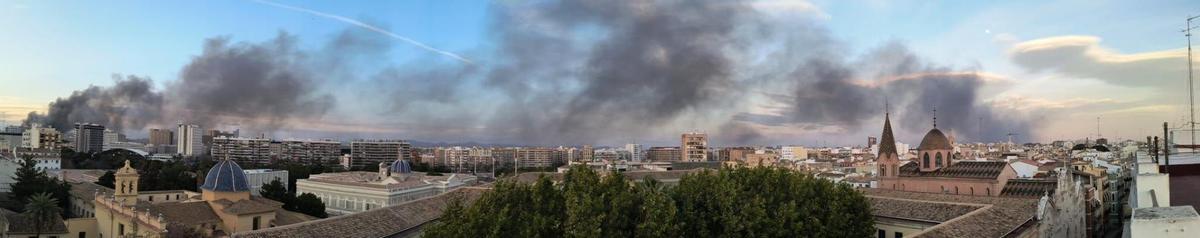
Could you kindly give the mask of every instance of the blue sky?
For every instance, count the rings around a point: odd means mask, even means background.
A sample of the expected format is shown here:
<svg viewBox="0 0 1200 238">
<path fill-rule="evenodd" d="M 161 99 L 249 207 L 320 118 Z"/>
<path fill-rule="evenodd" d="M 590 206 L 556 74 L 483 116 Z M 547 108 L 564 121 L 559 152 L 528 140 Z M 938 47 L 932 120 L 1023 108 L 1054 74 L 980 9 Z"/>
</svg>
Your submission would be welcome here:
<svg viewBox="0 0 1200 238">
<path fill-rule="evenodd" d="M 1200 1 L 905 1 L 873 0 L 853 1 L 817 0 L 810 1 L 782 1 L 809 7 L 803 10 L 781 13 L 809 16 L 845 46 L 850 55 L 860 55 L 889 42 L 901 42 L 929 62 L 961 69 L 970 69 L 1007 78 L 1008 84 L 985 87 L 984 102 L 998 104 L 1043 105 L 1057 115 L 1037 139 L 1095 135 L 1093 124 L 1077 122 L 1101 116 L 1114 118 L 1110 134 L 1135 134 L 1152 129 L 1158 120 L 1179 121 L 1181 110 L 1178 94 L 1162 94 L 1172 86 L 1130 86 L 1070 69 L 1015 63 L 1013 49 L 1035 40 L 1068 36 L 1085 36 L 1098 41 L 1098 48 L 1119 56 L 1166 54 L 1186 47 L 1180 29 L 1187 14 L 1200 14 Z M 148 76 L 161 85 L 176 79 L 182 66 L 201 53 L 203 40 L 221 35 L 237 42 L 263 42 L 285 31 L 300 38 L 301 48 L 317 48 L 339 32 L 354 27 L 342 22 L 251 1 L 227 0 L 188 2 L 162 1 L 0 1 L 0 86 L 0 110 L 9 124 L 18 121 L 29 110 L 45 111 L 46 103 L 89 85 L 111 86 L 113 74 Z M 492 47 L 490 7 L 495 1 L 279 1 L 286 4 L 364 21 L 436 48 L 474 58 L 486 59 Z M 386 56 L 395 64 L 414 64 L 426 59 L 442 65 L 453 60 L 431 56 L 429 52 L 410 45 L 396 44 Z M 1148 110 L 1166 115 L 1142 120 L 1130 114 Z M 1103 106 L 1086 106 L 1092 103 L 1108 104 Z M 860 133 L 873 134 L 875 128 Z"/>
</svg>

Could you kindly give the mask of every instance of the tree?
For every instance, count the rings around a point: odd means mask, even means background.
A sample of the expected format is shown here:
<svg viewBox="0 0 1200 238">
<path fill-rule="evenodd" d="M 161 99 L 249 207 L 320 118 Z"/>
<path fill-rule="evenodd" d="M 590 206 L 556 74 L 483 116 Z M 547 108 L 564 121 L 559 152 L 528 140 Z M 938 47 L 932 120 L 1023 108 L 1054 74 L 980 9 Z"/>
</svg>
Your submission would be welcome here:
<svg viewBox="0 0 1200 238">
<path fill-rule="evenodd" d="M 304 193 L 296 197 L 294 204 L 297 212 L 320 218 L 324 218 L 328 216 L 325 210 L 325 206 L 321 200 L 315 195 L 311 193 Z"/>
<path fill-rule="evenodd" d="M 114 188 L 115 186 L 115 173 L 112 171 L 108 171 L 103 174 L 103 175 L 99 177 L 96 183 L 97 184 L 106 187 L 110 188 Z"/>
<path fill-rule="evenodd" d="M 62 209 L 58 205 L 59 201 L 53 197 L 48 193 L 40 193 L 29 197 L 26 203 L 24 215 L 34 223 L 34 229 L 36 233 L 35 237 L 40 237 L 43 231 L 53 229 L 55 223 L 58 219 Z"/>
<path fill-rule="evenodd" d="M 861 193 L 851 187 L 791 171 L 772 168 L 749 168 L 726 169 L 716 172 L 705 171 L 687 175 L 675 187 L 665 187 L 655 180 L 632 183 L 622 173 L 610 172 L 606 177 L 581 165 L 570 169 L 558 186 L 544 176 L 533 184 L 520 184 L 511 180 L 498 181 L 493 189 L 468 206 L 451 204 L 442 218 L 430 226 L 426 234 L 433 237 L 656 237 L 865 237 L 875 232 L 869 203 Z"/>
<path fill-rule="evenodd" d="M 31 197 L 38 194 L 46 193 L 51 195 L 57 202 L 62 211 L 66 211 L 70 205 L 69 200 L 70 185 L 64 182 L 46 175 L 45 171 L 35 168 L 37 161 L 27 155 L 22 161 L 13 178 L 16 181 L 10 187 L 10 200 L 15 202 L 26 201 Z M 9 205 L 11 209 L 20 211 L 24 209 L 23 207 Z"/>
<path fill-rule="evenodd" d="M 276 179 L 268 183 L 263 184 L 260 191 L 260 195 L 265 198 L 273 200 L 284 203 L 284 208 L 288 210 L 296 210 L 293 203 L 294 197 L 280 180 Z"/>
</svg>

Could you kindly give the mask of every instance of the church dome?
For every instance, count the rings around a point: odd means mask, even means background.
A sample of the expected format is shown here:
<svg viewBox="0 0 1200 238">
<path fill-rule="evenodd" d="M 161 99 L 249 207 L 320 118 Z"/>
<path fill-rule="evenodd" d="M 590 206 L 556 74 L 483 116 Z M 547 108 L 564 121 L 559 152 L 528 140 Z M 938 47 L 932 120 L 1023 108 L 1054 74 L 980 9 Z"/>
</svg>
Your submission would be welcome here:
<svg viewBox="0 0 1200 238">
<path fill-rule="evenodd" d="M 945 134 L 936 128 L 931 130 L 925 135 L 920 144 L 918 148 L 920 150 L 928 150 L 949 149 L 953 149 L 953 148 Z"/>
<path fill-rule="evenodd" d="M 395 160 L 397 161 L 393 162 L 389 168 L 392 173 L 402 173 L 406 174 L 412 172 L 412 168 L 411 163 L 407 160 Z"/>
<path fill-rule="evenodd" d="M 248 183 L 244 172 L 241 167 L 231 160 L 225 159 L 220 161 L 210 169 L 201 188 L 205 190 L 227 192 L 236 192 L 249 191 Z"/>
</svg>

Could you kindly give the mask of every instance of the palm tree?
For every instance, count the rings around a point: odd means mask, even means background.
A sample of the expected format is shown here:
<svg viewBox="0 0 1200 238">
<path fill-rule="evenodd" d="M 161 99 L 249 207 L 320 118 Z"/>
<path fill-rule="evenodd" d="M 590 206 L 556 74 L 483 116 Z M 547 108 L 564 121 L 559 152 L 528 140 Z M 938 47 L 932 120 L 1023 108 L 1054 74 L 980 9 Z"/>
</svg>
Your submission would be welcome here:
<svg viewBox="0 0 1200 238">
<path fill-rule="evenodd" d="M 30 197 L 25 207 L 25 215 L 34 222 L 36 234 L 36 237 L 40 237 L 42 231 L 47 229 L 47 226 L 54 222 L 61 212 L 61 208 L 58 207 L 58 200 L 54 198 L 48 193 L 40 193 Z"/>
</svg>

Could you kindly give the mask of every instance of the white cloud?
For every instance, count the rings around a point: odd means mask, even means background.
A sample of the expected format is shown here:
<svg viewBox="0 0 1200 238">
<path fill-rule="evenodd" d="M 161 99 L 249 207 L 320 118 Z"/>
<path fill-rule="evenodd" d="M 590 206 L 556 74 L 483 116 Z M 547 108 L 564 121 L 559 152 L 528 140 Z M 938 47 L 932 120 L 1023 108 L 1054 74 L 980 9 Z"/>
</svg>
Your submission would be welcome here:
<svg viewBox="0 0 1200 238">
<path fill-rule="evenodd" d="M 1011 59 L 1016 65 L 1034 73 L 1047 72 L 1080 78 L 1094 78 L 1113 84 L 1127 86 L 1144 87 L 1176 88 L 1186 85 L 1186 50 L 1178 49 L 1128 54 L 1120 53 L 1100 46 L 1100 38 L 1092 36 L 1060 36 L 1027 41 L 1016 44 L 1008 52 Z"/>
<path fill-rule="evenodd" d="M 760 11 L 777 16 L 811 16 L 820 19 L 829 19 L 832 17 L 810 2 L 803 0 L 759 0 L 751 3 L 751 6 Z"/>
</svg>

